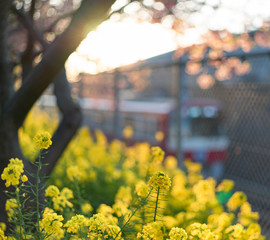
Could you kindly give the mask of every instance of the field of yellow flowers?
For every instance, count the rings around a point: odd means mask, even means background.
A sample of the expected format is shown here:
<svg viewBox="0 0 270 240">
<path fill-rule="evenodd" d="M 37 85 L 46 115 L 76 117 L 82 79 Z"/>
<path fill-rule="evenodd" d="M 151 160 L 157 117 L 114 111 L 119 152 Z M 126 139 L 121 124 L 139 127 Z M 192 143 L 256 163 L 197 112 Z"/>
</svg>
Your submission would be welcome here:
<svg viewBox="0 0 270 240">
<path fill-rule="evenodd" d="M 22 161 L 14 157 L 1 176 L 6 186 L 13 185 L 16 190 L 6 204 L 7 213 L 14 228 L 10 234 L 5 233 L 5 225 L 0 223 L 0 239 L 95 239 L 99 240 L 116 239 L 167 240 L 222 240 L 260 240 L 265 238 L 261 235 L 261 229 L 258 223 L 259 216 L 257 212 L 253 212 L 245 194 L 233 191 L 234 182 L 225 178 L 219 185 L 213 178 L 202 179 L 200 164 L 186 161 L 184 170 L 177 169 L 177 160 L 172 156 L 164 157 L 164 152 L 159 147 L 151 146 L 147 143 L 138 143 L 133 146 L 127 146 L 117 139 L 109 143 L 101 131 L 97 131 L 91 136 L 88 128 L 82 128 L 72 141 L 62 157 L 45 187 L 46 205 L 38 205 L 38 209 L 43 209 L 41 215 L 25 213 L 23 209 L 25 203 L 23 197 L 28 191 L 26 187 L 28 180 L 24 173 Z M 55 126 L 47 116 L 40 113 L 34 117 L 32 112 L 24 127 L 20 131 L 20 140 L 25 155 L 32 160 L 41 154 L 42 149 L 50 150 L 51 141 L 50 134 Z M 42 168 L 41 155 L 37 163 L 38 169 Z M 38 193 L 34 202 L 38 204 Z M 34 185 L 31 189 L 37 189 L 38 185 Z"/>
</svg>

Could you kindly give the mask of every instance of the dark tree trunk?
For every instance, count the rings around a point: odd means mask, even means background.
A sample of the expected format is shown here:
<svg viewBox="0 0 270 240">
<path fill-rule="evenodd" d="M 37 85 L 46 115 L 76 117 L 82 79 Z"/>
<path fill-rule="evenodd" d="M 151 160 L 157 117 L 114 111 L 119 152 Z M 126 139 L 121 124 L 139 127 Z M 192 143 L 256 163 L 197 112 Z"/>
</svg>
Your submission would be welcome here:
<svg viewBox="0 0 270 240">
<path fill-rule="evenodd" d="M 53 145 L 47 154 L 43 159 L 44 163 L 49 164 L 41 170 L 43 175 L 49 175 L 53 169 L 57 161 L 80 125 L 82 117 L 79 107 L 72 100 L 69 87 L 63 67 L 65 62 L 68 57 L 76 48 L 81 41 L 85 38 L 87 33 L 103 21 L 111 6 L 115 0 L 83 0 L 81 6 L 73 16 L 71 23 L 63 33 L 59 36 L 55 42 L 49 45 L 45 52 L 41 61 L 38 65 L 31 69 L 30 68 L 25 72 L 23 84 L 17 92 L 13 93 L 13 83 L 8 52 L 7 35 L 8 17 L 11 0 L 0 0 L 0 174 L 7 165 L 10 158 L 18 157 L 23 160 L 26 171 L 32 172 L 36 169 L 24 158 L 19 145 L 18 136 L 18 130 L 22 125 L 27 114 L 46 88 L 50 84 L 54 81 L 56 98 L 59 108 L 62 113 L 62 119 L 56 131 L 53 136 Z M 7 222 L 5 210 L 5 204 L 6 198 L 4 193 L 6 189 L 4 182 L 0 179 L 0 222 Z M 34 28 L 29 21 L 25 21 L 23 25 L 30 24 L 28 31 L 34 39 L 43 45 L 44 43 L 39 34 L 36 33 Z M 26 62 L 29 64 L 32 56 L 29 54 Z M 30 49 L 33 46 L 29 45 Z"/>
</svg>

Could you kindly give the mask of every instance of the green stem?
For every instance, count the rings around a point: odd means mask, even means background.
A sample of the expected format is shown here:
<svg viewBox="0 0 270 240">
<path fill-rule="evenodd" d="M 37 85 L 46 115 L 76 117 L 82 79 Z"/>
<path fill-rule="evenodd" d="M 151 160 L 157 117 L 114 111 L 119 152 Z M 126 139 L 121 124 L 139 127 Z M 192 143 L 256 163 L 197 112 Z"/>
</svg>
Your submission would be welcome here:
<svg viewBox="0 0 270 240">
<path fill-rule="evenodd" d="M 80 189 L 77 178 L 74 179 L 74 183 L 76 191 L 76 192 L 78 199 L 78 203 L 80 207 L 82 206 L 83 202 L 83 200 L 81 194 Z"/>
<path fill-rule="evenodd" d="M 15 191 L 17 204 L 18 204 L 19 222 L 19 240 L 22 239 L 23 239 L 21 230 L 24 229 L 24 223 L 22 211 L 20 203 L 20 199 L 19 192 L 18 193 L 19 188 L 17 187 Z"/>
<path fill-rule="evenodd" d="M 39 154 L 37 167 L 36 182 L 35 186 L 36 196 L 36 216 L 37 232 L 37 239 L 41 239 L 40 236 L 40 228 L 39 224 L 40 214 L 39 195 L 39 188 L 40 178 L 41 162 L 41 153 L 39 150 Z"/>
<path fill-rule="evenodd" d="M 157 196 L 155 206 L 154 219 L 154 223 L 156 220 L 158 206 L 158 199 L 159 201 L 158 197 L 159 199 L 159 193 L 160 189 L 158 186 L 157 192 Z"/>
<path fill-rule="evenodd" d="M 122 231 L 124 229 L 131 219 L 140 208 L 141 207 L 138 207 L 134 210 L 133 210 L 132 214 L 130 216 L 123 226 L 121 227 L 119 231 L 114 238 L 114 240 L 115 240 Z M 151 189 L 147 196 L 143 199 L 143 202 L 145 202 L 148 198 L 152 191 Z"/>
</svg>

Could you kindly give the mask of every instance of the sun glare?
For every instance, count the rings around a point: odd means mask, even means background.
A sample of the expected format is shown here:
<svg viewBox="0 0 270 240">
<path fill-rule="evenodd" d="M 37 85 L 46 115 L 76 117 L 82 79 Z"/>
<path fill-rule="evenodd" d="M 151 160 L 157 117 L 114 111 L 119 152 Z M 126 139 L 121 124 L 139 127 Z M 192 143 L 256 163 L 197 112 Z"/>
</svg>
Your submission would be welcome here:
<svg viewBox="0 0 270 240">
<path fill-rule="evenodd" d="M 70 75 L 74 76 L 80 72 L 85 72 L 94 74 L 100 71 L 104 71 L 124 65 L 130 64 L 140 60 L 144 59 L 176 49 L 175 33 L 170 29 L 165 27 L 160 24 L 142 23 L 138 23 L 132 19 L 127 19 L 121 22 L 107 21 L 99 26 L 96 31 L 90 32 L 85 40 L 81 43 L 76 52 L 75 52 L 68 58 L 67 66 Z"/>
</svg>

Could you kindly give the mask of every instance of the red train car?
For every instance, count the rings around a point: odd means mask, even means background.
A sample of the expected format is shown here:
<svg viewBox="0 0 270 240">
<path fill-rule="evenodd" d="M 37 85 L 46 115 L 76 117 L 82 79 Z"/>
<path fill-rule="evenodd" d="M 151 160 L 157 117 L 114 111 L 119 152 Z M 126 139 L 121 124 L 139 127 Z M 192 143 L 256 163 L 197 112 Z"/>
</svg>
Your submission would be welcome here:
<svg viewBox="0 0 270 240">
<path fill-rule="evenodd" d="M 228 147 L 229 141 L 224 124 L 224 111 L 222 103 L 216 100 L 210 99 L 191 99 L 186 101 L 182 104 L 180 112 L 176 110 L 176 104 L 173 100 L 163 101 L 149 101 L 129 100 L 121 102 L 119 106 L 117 119 L 118 137 L 126 126 L 131 126 L 133 130 L 132 142 L 137 142 L 146 141 L 153 145 L 159 145 L 164 149 L 166 153 L 176 155 L 179 147 L 184 158 L 188 158 L 201 163 L 205 166 L 204 170 L 210 173 L 205 175 L 211 175 L 217 178 L 221 177 Z M 112 137 L 116 126 L 112 124 L 114 120 L 114 115 L 113 104 L 110 100 L 102 99 L 83 99 L 82 106 L 86 114 L 86 124 L 92 128 L 100 128 L 107 136 Z M 162 141 L 158 141 L 155 136 L 157 132 L 161 132 L 165 135 Z"/>
</svg>

